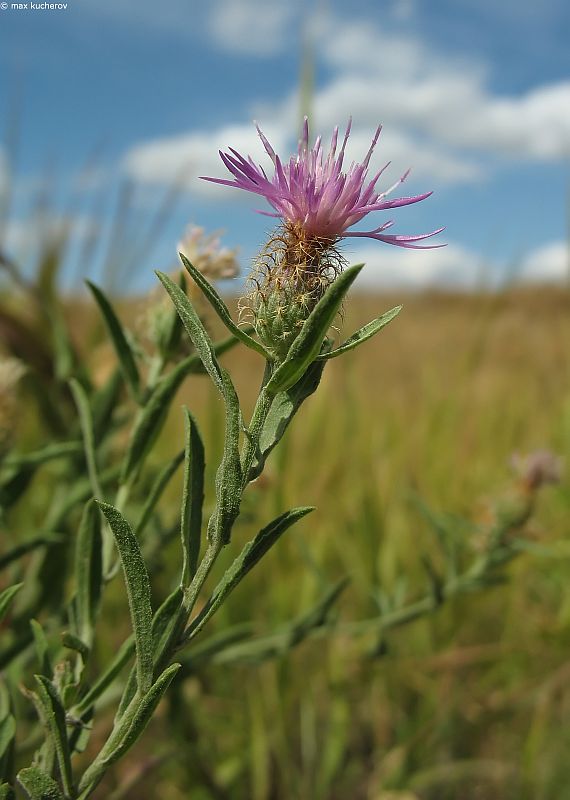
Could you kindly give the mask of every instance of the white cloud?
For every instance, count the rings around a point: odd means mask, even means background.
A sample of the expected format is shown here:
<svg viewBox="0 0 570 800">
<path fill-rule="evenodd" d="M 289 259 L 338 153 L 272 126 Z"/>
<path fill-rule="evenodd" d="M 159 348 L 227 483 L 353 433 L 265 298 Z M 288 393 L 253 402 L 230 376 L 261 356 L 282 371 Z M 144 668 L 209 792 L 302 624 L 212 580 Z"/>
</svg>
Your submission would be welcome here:
<svg viewBox="0 0 570 800">
<path fill-rule="evenodd" d="M 265 0 L 218 0 L 210 6 L 209 30 L 215 42 L 225 50 L 243 55 L 265 56 L 274 54 L 282 49 L 286 42 L 290 33 L 290 24 L 295 14 L 295 6 L 294 2 L 270 3 Z"/>
<path fill-rule="evenodd" d="M 480 286 L 497 287 L 514 279 L 518 282 L 535 284 L 548 283 L 561 283 L 567 281 L 569 276 L 570 257 L 568 245 L 565 241 L 556 241 L 544 244 L 527 254 L 514 271 L 507 261 L 490 260 L 456 243 L 450 243 L 445 247 L 431 250 L 415 251 L 370 242 L 354 248 L 349 239 L 344 250 L 351 263 L 366 263 L 355 284 L 360 290 L 369 287 L 420 289 L 436 286 L 449 287 L 469 290 Z"/>
<path fill-rule="evenodd" d="M 497 95 L 488 90 L 482 66 L 431 49 L 418 39 L 408 36 L 390 36 L 374 26 L 360 22 L 340 24 L 332 19 L 322 43 L 323 56 L 335 73 L 327 85 L 316 93 L 315 108 L 319 124 L 331 125 L 346 108 L 362 123 L 373 125 L 378 120 L 418 132 L 442 146 L 472 149 L 488 153 L 540 159 L 559 159 L 570 155 L 570 80 L 540 86 L 520 95 Z"/>
<path fill-rule="evenodd" d="M 225 126 L 211 131 L 203 131 L 155 140 L 135 146 L 125 155 L 124 168 L 129 175 L 141 182 L 153 184 L 174 184 L 179 182 L 184 186 L 190 187 L 197 193 L 213 195 L 220 191 L 215 185 L 197 178 L 201 175 L 216 177 L 230 177 L 218 154 L 219 149 L 226 149 L 230 146 L 243 153 L 251 154 L 254 159 L 259 160 L 267 157 L 253 124 L 249 123 Z M 269 127 L 265 131 L 277 150 L 282 150 L 284 145 L 284 132 L 277 128 Z"/>
<path fill-rule="evenodd" d="M 350 241 L 345 249 L 351 263 L 365 262 L 365 266 L 358 278 L 355 286 L 360 289 L 368 287 L 404 287 L 410 289 L 422 289 L 428 286 L 442 285 L 468 289 L 473 288 L 480 282 L 485 265 L 480 256 L 458 244 L 449 243 L 446 247 L 430 250 L 412 250 L 390 246 L 372 242 L 354 249 L 350 248 Z"/>
<path fill-rule="evenodd" d="M 525 256 L 516 277 L 526 282 L 562 283 L 570 278 L 570 243 L 562 241 L 555 241 L 541 246 Z"/>
</svg>

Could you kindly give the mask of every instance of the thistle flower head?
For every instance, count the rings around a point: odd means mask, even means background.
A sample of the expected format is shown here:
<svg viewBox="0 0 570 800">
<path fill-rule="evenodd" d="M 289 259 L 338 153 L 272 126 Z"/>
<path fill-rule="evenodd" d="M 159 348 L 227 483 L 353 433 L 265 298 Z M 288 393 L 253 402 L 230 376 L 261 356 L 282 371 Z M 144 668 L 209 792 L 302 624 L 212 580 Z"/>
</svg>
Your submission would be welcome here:
<svg viewBox="0 0 570 800">
<path fill-rule="evenodd" d="M 354 162 L 344 170 L 345 151 L 351 128 L 351 120 L 348 124 L 342 144 L 338 151 L 338 128 L 334 129 L 328 153 L 324 150 L 321 137 L 317 138 L 313 147 L 309 147 L 309 125 L 306 117 L 297 154 L 284 164 L 258 126 L 258 134 L 274 166 L 274 174 L 269 178 L 263 167 L 231 148 L 226 152 L 220 151 L 220 158 L 233 176 L 233 180 L 208 177 L 202 179 L 242 189 L 264 197 L 274 209 L 274 212 L 258 212 L 280 219 L 284 225 L 302 231 L 304 238 L 318 238 L 335 242 L 342 238 L 353 237 L 367 237 L 406 248 L 426 248 L 416 243 L 440 233 L 441 229 L 429 233 L 411 236 L 385 234 L 393 224 L 392 219 L 369 231 L 355 231 L 349 230 L 371 212 L 387 210 L 418 202 L 430 196 L 431 192 L 413 196 L 388 199 L 388 195 L 407 178 L 409 171 L 404 174 L 396 184 L 384 191 L 376 191 L 376 184 L 388 163 L 371 178 L 368 174 L 369 163 L 381 131 L 381 125 L 377 129 L 370 147 L 362 162 Z"/>
<path fill-rule="evenodd" d="M 370 213 L 412 204 L 427 198 L 432 192 L 388 200 L 388 195 L 407 178 L 408 172 L 390 188 L 379 192 L 375 186 L 388 164 L 371 177 L 368 173 L 371 158 L 381 131 L 380 125 L 362 162 L 352 162 L 348 168 L 344 168 L 345 152 L 351 128 L 350 119 L 339 150 L 339 128 L 334 129 L 329 149 L 325 151 L 320 136 L 310 148 L 308 121 L 306 117 L 297 153 L 284 164 L 258 126 L 257 131 L 275 170 L 270 177 L 264 168 L 232 148 L 219 155 L 234 179 L 203 177 L 209 181 L 241 189 L 262 196 L 275 210 L 258 212 L 278 219 L 280 223 L 259 255 L 249 283 L 249 292 L 240 304 L 241 315 L 251 320 L 259 337 L 278 359 L 284 358 L 303 324 L 327 288 L 347 263 L 337 248 L 342 239 L 351 237 L 370 238 L 401 247 L 416 249 L 442 246 L 418 244 L 442 231 L 410 236 L 385 233 L 393 224 L 392 220 L 385 221 L 379 227 L 365 231 L 353 231 L 353 227 Z"/>
</svg>

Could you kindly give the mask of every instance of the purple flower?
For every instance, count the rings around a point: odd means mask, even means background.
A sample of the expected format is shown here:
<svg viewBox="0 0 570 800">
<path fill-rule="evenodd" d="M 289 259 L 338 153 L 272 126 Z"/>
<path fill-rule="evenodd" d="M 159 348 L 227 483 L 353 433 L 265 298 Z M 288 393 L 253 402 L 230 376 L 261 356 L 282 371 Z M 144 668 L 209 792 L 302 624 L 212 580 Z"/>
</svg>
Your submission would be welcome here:
<svg viewBox="0 0 570 800">
<path fill-rule="evenodd" d="M 371 238 L 404 248 L 427 249 L 443 245 L 419 245 L 414 243 L 431 237 L 441 232 L 443 228 L 424 234 L 411 236 L 385 234 L 394 223 L 390 220 L 370 231 L 354 231 L 348 230 L 370 213 L 412 204 L 429 197 L 432 192 L 410 197 L 387 199 L 388 195 L 408 177 L 409 170 L 389 190 L 377 192 L 375 186 L 388 163 L 368 181 L 368 165 L 381 131 L 381 125 L 377 129 L 371 145 L 362 163 L 353 163 L 343 172 L 345 150 L 351 127 L 351 119 L 348 124 L 342 145 L 337 156 L 338 127 L 334 129 L 328 154 L 323 151 L 321 136 L 309 149 L 309 125 L 306 117 L 297 155 L 284 164 L 257 125 L 257 131 L 264 146 L 274 165 L 274 175 L 270 178 L 262 167 L 256 164 L 251 157 L 245 158 L 232 147 L 225 153 L 220 150 L 220 157 L 235 179 L 230 180 L 208 177 L 202 179 L 238 188 L 263 196 L 273 207 L 276 213 L 261 211 L 257 212 L 282 219 L 285 224 L 302 232 L 305 237 L 335 241 L 344 237 L 362 237 Z"/>
</svg>

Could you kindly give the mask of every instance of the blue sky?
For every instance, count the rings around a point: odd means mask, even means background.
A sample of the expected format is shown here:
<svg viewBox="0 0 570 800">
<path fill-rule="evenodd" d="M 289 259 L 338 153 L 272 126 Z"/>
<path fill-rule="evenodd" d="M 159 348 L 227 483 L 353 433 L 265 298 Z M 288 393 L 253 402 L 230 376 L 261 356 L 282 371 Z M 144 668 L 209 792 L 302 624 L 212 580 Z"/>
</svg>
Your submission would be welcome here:
<svg viewBox="0 0 570 800">
<path fill-rule="evenodd" d="M 264 159 L 252 122 L 255 118 L 284 156 L 295 148 L 300 112 L 299 86 L 302 40 L 310 42 L 315 82 L 310 104 L 312 129 L 328 138 L 334 124 L 344 125 L 349 114 L 355 118 L 349 156 L 363 156 L 378 122 L 385 124 L 373 166 L 393 161 L 387 180 L 392 182 L 412 166 L 406 194 L 434 189 L 433 198 L 398 211 L 394 233 L 417 233 L 445 225 L 446 249 L 415 253 L 364 240 L 348 242 L 344 252 L 351 261 L 368 261 L 363 280 L 372 284 L 422 286 L 437 283 L 472 286 L 481 276 L 498 283 L 514 270 L 522 279 L 559 280 L 568 272 L 567 228 L 570 145 L 570 7 L 561 0 L 522 3 L 518 0 L 354 0 L 349 4 L 335 0 L 208 0 L 68 0 L 66 9 L 0 9 L 0 134 L 9 134 L 0 154 L 0 185 L 6 186 L 9 172 L 15 190 L 5 246 L 11 255 L 30 265 L 38 238 L 69 223 L 74 233 L 66 273 L 67 284 L 80 280 L 82 267 L 76 263 L 86 241 L 98 242 L 89 269 L 100 279 L 103 261 L 120 276 L 119 284 L 142 288 L 153 284 L 152 269 L 170 266 L 186 222 L 224 231 L 224 244 L 239 248 L 244 270 L 268 230 L 268 219 L 252 213 L 257 198 L 198 181 L 198 174 L 225 176 L 217 148 L 231 146 Z M 147 232 L 153 212 L 176 181 L 184 188 L 149 251 Z M 124 181 L 133 184 L 123 233 L 113 235 L 112 226 Z M 36 210 L 44 194 L 50 198 L 40 226 Z M 16 158 L 9 143 L 14 118 L 18 127 Z"/>
</svg>

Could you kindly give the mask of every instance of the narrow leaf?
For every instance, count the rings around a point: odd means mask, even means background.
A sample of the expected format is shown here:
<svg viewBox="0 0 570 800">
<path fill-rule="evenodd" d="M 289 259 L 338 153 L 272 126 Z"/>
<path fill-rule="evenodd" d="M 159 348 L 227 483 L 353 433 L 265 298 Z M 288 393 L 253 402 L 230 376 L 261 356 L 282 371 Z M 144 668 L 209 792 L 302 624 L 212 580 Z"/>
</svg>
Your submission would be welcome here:
<svg viewBox="0 0 570 800">
<path fill-rule="evenodd" d="M 178 662 L 167 667 L 142 698 L 131 723 L 124 737 L 114 750 L 103 762 L 107 765 L 112 764 L 125 754 L 135 743 L 140 737 L 154 713 L 159 703 L 163 697 L 181 666 Z"/>
<path fill-rule="evenodd" d="M 183 553 L 182 587 L 188 586 L 196 571 L 199 559 L 204 495 L 204 475 L 205 465 L 204 446 L 195 421 L 188 409 L 184 406 L 186 440 L 185 445 L 184 479 L 181 516 L 181 534 Z"/>
<path fill-rule="evenodd" d="M 153 643 L 153 661 L 155 673 L 165 666 L 162 662 L 164 653 L 168 651 L 171 644 L 182 632 L 187 617 L 181 615 L 183 594 L 181 587 L 177 587 L 164 601 L 159 607 L 153 617 L 151 630 Z M 121 718 L 129 706 L 136 692 L 136 673 L 132 669 L 122 695 L 116 717 L 116 721 Z"/>
<path fill-rule="evenodd" d="M 322 353 L 317 356 L 317 360 L 322 361 L 334 358 L 357 347 L 375 335 L 398 315 L 402 308 L 401 304 L 367 324 L 361 328 L 342 344 L 338 347 L 326 353 Z"/>
<path fill-rule="evenodd" d="M 197 313 L 185 293 L 165 273 L 157 272 L 158 277 L 169 294 L 206 370 L 218 388 L 223 395 L 223 385 L 220 368 L 211 339 Z"/>
<path fill-rule="evenodd" d="M 313 507 L 301 507 L 284 513 L 278 517 L 260 531 L 254 539 L 246 544 L 240 554 L 226 572 L 204 608 L 193 621 L 187 631 L 186 639 L 195 636 L 223 603 L 227 597 L 245 576 L 279 539 L 284 532 L 314 509 Z"/>
<path fill-rule="evenodd" d="M 134 528 L 135 535 L 139 541 L 154 510 L 171 478 L 174 474 L 184 459 L 184 449 L 173 457 L 164 467 L 157 476 L 151 487 L 139 518 Z"/>
<path fill-rule="evenodd" d="M 23 587 L 24 583 L 19 583 L 5 589 L 0 595 L 0 622 L 2 621 L 8 612 L 11 603 L 18 591 Z"/>
<path fill-rule="evenodd" d="M 95 497 L 102 498 L 102 493 L 98 473 L 92 414 L 86 392 L 79 382 L 76 379 L 72 378 L 69 383 L 79 414 L 80 422 L 83 438 L 85 456 L 89 478 L 92 490 Z"/>
<path fill-rule="evenodd" d="M 134 637 L 129 637 L 121 646 L 108 668 L 103 671 L 94 684 L 81 699 L 77 704 L 73 710 L 74 715 L 81 717 L 91 708 L 103 693 L 107 689 L 129 661 L 135 650 L 135 646 Z"/>
<path fill-rule="evenodd" d="M 125 482 L 136 470 L 140 469 L 149 451 L 161 430 L 174 397 L 185 377 L 191 374 L 200 374 L 205 370 L 199 356 L 193 355 L 181 362 L 157 383 L 151 395 L 147 400 L 137 419 L 122 469 L 121 482 Z M 237 341 L 233 336 L 217 344 L 214 348 L 215 354 L 221 354 L 235 345 Z"/>
<path fill-rule="evenodd" d="M 37 659 L 40 671 L 42 675 L 51 675 L 53 671 L 49 649 L 48 641 L 42 625 L 36 619 L 30 619 L 30 626 L 32 630 Z"/>
<path fill-rule="evenodd" d="M 230 539 L 232 527 L 239 513 L 242 489 L 241 490 L 242 476 L 239 448 L 239 440 L 241 429 L 241 418 L 239 402 L 229 375 L 225 370 L 221 369 L 222 390 L 226 403 L 226 422 L 223 457 L 216 474 L 216 507 L 208 525 L 208 537 L 211 542 L 220 542 L 226 545 Z"/>
<path fill-rule="evenodd" d="M 345 295 L 364 265 L 360 264 L 352 267 L 344 272 L 331 284 L 310 314 L 291 346 L 285 360 L 276 370 L 267 385 L 267 390 L 273 394 L 287 389 L 297 382 L 320 353 L 326 334 L 333 322 Z"/>
<path fill-rule="evenodd" d="M 190 262 L 182 253 L 178 253 L 185 267 L 208 301 L 223 323 L 234 336 L 251 349 L 255 350 L 262 355 L 269 361 L 273 359 L 273 357 L 260 342 L 256 341 L 234 322 L 226 305 L 217 291 L 205 278 Z"/>
<path fill-rule="evenodd" d="M 148 575 L 137 540 L 127 522 L 113 506 L 105 503 L 98 503 L 107 520 L 115 537 L 124 572 L 133 629 L 135 640 L 138 690 L 143 694 L 151 687 L 153 673 L 153 654 L 151 628 L 152 616 L 150 584 Z"/>
<path fill-rule="evenodd" d="M 137 401 L 140 394 L 140 378 L 134 354 L 123 328 L 110 302 L 99 288 L 89 281 L 86 282 L 97 303 L 102 314 L 118 358 L 124 378 L 134 397 Z"/>
<path fill-rule="evenodd" d="M 248 480 L 253 480 L 260 475 L 264 467 L 267 457 L 283 436 L 292 419 L 306 399 L 315 392 L 320 382 L 324 366 L 323 362 L 313 362 L 299 381 L 287 390 L 279 393 L 274 397 L 268 414 L 261 431 L 259 442 L 259 451 L 257 459 L 250 472 Z"/>
<path fill-rule="evenodd" d="M 48 547 L 52 545 L 61 543 L 65 538 L 62 534 L 58 534 L 54 533 L 42 535 L 28 539 L 2 555 L 0 558 L 0 570 L 5 568 L 15 561 L 27 554 L 41 547 Z"/>
<path fill-rule="evenodd" d="M 15 736 L 16 728 L 16 723 L 12 714 L 9 714 L 0 721 L 0 764 L 10 748 Z"/>
<path fill-rule="evenodd" d="M 51 682 L 45 676 L 35 675 L 38 686 L 38 697 L 44 708 L 46 721 L 55 749 L 56 756 L 64 792 L 67 797 L 73 797 L 73 782 L 71 762 L 67 735 L 65 711 L 55 688 Z"/>
<path fill-rule="evenodd" d="M 63 794 L 55 781 L 38 767 L 32 766 L 22 769 L 18 774 L 18 781 L 26 793 L 29 800 L 64 800 Z"/>
<path fill-rule="evenodd" d="M 102 544 L 100 518 L 96 505 L 93 501 L 89 501 L 84 509 L 79 529 L 75 551 L 76 609 L 77 636 L 90 648 L 92 642 L 94 626 L 102 590 Z"/>
</svg>

